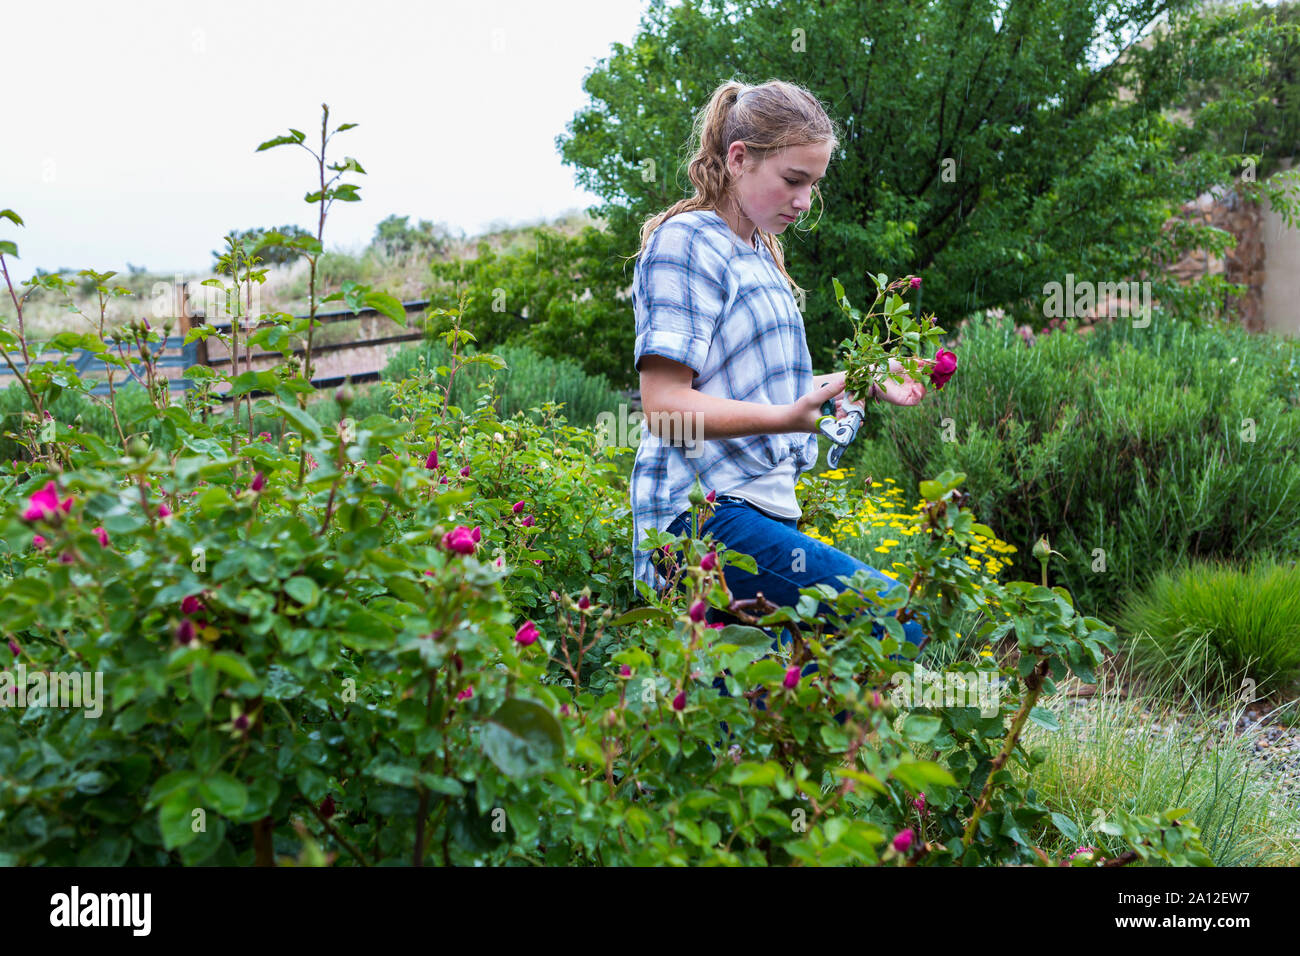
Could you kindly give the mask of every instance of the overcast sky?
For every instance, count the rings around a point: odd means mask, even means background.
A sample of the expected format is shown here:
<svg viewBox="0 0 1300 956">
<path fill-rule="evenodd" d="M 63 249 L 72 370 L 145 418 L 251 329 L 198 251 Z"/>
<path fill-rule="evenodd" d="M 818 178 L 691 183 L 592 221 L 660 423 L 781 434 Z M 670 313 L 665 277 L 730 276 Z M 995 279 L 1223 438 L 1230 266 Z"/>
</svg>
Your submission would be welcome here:
<svg viewBox="0 0 1300 956">
<path fill-rule="evenodd" d="M 319 139 L 322 101 L 330 106 L 331 124 L 359 123 L 330 142 L 330 156 L 354 156 L 364 167 L 360 203 L 334 203 L 326 227 L 326 246 L 359 249 L 372 237 L 376 223 L 392 213 L 445 222 L 472 235 L 493 222 L 535 220 L 598 201 L 575 185 L 573 168 L 561 165 L 554 139 L 587 101 L 581 80 L 615 43 L 634 39 L 644 0 L 489 0 L 420 2 L 387 0 L 228 0 L 208 2 L 42 2 L 6 3 L 3 19 L 5 73 L 11 104 L 0 156 L 0 208 L 13 208 L 26 220 L 25 229 L 0 220 L 0 237 L 18 242 L 24 280 L 39 266 L 125 270 L 127 262 L 156 272 L 205 270 L 229 230 L 294 223 L 316 231 L 312 209 L 302 200 L 313 184 L 315 160 L 298 146 L 255 152 L 258 144 L 293 127 Z"/>
</svg>

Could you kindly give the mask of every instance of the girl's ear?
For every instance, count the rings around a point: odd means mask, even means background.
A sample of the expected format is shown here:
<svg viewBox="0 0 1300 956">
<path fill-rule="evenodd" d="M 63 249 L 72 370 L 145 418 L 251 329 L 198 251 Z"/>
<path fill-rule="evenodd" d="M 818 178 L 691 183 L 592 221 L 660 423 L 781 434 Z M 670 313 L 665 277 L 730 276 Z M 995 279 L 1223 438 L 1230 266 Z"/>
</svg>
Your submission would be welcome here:
<svg viewBox="0 0 1300 956">
<path fill-rule="evenodd" d="M 741 141 L 735 141 L 729 146 L 727 156 L 727 166 L 732 170 L 733 174 L 743 171 L 749 159 L 746 145 Z"/>
</svg>

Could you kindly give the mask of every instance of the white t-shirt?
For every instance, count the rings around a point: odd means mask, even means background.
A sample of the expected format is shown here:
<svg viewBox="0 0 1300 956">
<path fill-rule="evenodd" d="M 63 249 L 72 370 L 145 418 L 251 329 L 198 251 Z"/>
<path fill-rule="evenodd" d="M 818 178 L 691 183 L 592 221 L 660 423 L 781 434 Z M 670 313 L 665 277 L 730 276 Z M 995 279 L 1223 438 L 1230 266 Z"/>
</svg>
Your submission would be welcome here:
<svg viewBox="0 0 1300 956">
<path fill-rule="evenodd" d="M 773 517 L 795 519 L 802 517 L 802 511 L 798 504 L 794 488 L 797 475 L 793 458 L 786 457 L 773 470 L 724 493 L 742 498 Z"/>
</svg>

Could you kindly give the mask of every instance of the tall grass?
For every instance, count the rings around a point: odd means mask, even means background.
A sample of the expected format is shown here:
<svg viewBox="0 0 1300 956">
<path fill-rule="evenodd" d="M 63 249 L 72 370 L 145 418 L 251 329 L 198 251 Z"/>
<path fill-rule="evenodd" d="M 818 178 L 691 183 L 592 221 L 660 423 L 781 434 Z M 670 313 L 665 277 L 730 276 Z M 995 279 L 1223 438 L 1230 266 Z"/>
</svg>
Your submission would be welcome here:
<svg viewBox="0 0 1300 956">
<path fill-rule="evenodd" d="M 1114 853 L 1123 848 L 1116 839 L 1095 827 L 1121 807 L 1148 815 L 1182 806 L 1191 809 L 1190 819 L 1200 828 L 1205 849 L 1218 866 L 1300 865 L 1300 811 L 1294 794 L 1277 793 L 1274 782 L 1250 755 L 1263 729 L 1259 723 L 1239 734 L 1233 730 L 1245 706 L 1234 696 L 1194 698 L 1191 712 L 1176 716 L 1168 702 L 1172 687 L 1159 681 L 1125 698 L 1119 689 L 1130 682 L 1125 668 L 1115 675 L 1099 675 L 1096 695 L 1086 703 L 1070 705 L 1062 692 L 1039 701 L 1056 715 L 1061 727 L 1056 732 L 1030 722 L 1022 740 L 1028 753 L 1041 748 L 1044 760 L 1032 770 L 1033 785 L 1041 801 L 1076 827 L 1077 842 L 1052 827 L 1034 835 L 1045 850 L 1063 857 L 1080 845 L 1101 846 Z M 1013 772 L 1024 779 L 1028 772 L 1013 762 Z"/>
<path fill-rule="evenodd" d="M 1138 675 L 1170 681 L 1181 692 L 1228 693 L 1240 688 L 1244 679 L 1255 680 L 1255 695 L 1295 693 L 1300 677 L 1300 569 L 1293 560 L 1285 563 L 1258 554 L 1245 569 L 1223 561 L 1200 561 L 1159 573 L 1144 590 L 1127 597 L 1117 623 L 1128 636 L 1128 650 Z"/>
</svg>

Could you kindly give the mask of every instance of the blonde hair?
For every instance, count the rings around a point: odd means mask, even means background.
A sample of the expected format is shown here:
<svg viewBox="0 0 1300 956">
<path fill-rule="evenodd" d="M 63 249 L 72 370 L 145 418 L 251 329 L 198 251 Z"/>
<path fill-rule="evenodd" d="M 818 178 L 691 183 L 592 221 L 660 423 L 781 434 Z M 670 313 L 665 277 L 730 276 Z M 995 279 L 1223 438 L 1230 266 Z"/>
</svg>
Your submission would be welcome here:
<svg viewBox="0 0 1300 956">
<path fill-rule="evenodd" d="M 839 141 L 834 124 L 817 98 L 801 85 L 774 79 L 753 87 L 734 80 L 719 85 L 694 120 L 692 141 L 698 144 L 686 170 L 696 194 L 645 220 L 640 233 L 639 257 L 655 229 L 669 218 L 683 212 L 716 208 L 732 194 L 733 182 L 726 158 L 732 142 L 742 141 L 757 165 L 770 154 L 789 147 L 829 142 L 833 151 Z M 758 228 L 759 235 L 780 270 L 795 290 L 800 289 L 786 270 L 780 237 Z M 820 202 L 822 196 L 817 186 L 812 187 Z"/>
</svg>

